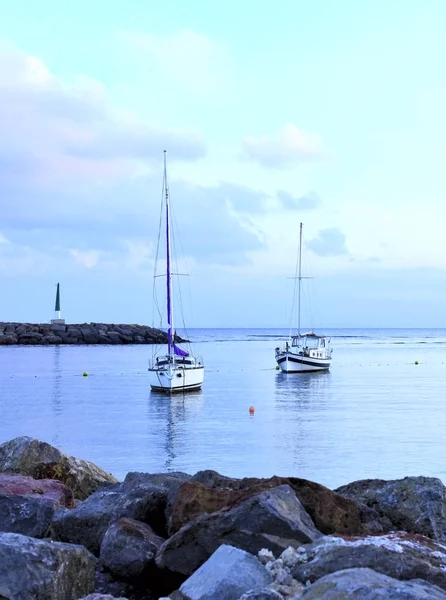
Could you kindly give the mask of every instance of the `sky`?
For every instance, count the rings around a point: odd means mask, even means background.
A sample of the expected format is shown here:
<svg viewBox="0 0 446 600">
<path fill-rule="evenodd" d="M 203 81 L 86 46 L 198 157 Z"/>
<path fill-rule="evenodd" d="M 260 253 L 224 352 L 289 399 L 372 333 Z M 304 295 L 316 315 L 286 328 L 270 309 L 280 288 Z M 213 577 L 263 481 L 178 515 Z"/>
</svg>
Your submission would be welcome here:
<svg viewBox="0 0 446 600">
<path fill-rule="evenodd" d="M 63 2 L 52 0 L 28 0 L 24 3 L 0 1 L 0 320 L 45 322 L 52 318 L 56 283 L 61 283 L 62 312 L 67 322 L 116 322 L 154 324 L 153 280 L 160 218 L 163 154 L 166 149 L 179 271 L 190 275 L 175 282 L 177 308 L 179 291 L 188 327 L 288 327 L 292 322 L 292 302 L 300 223 L 304 226 L 304 273 L 315 278 L 304 282 L 303 323 L 312 327 L 446 327 L 446 245 L 445 241 L 446 71 L 446 5 L 443 0 L 277 0 L 273 5 L 250 0 L 217 2 L 200 0 Z M 157 291 L 162 306 L 163 289 Z"/>
</svg>

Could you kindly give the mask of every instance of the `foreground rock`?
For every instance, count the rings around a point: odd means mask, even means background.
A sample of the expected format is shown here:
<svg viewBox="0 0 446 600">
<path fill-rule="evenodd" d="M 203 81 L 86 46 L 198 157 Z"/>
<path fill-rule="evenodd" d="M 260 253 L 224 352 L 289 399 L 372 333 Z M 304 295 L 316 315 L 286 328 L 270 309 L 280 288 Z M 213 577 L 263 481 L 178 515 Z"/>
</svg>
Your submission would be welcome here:
<svg viewBox="0 0 446 600">
<path fill-rule="evenodd" d="M 158 553 L 156 561 L 159 567 L 185 575 L 190 575 L 198 568 L 223 544 L 229 544 L 255 554 L 263 548 L 268 548 L 274 552 L 280 552 L 289 546 L 298 546 L 315 540 L 321 536 L 291 488 L 286 484 L 251 497 L 230 510 L 223 510 L 210 514 L 205 514 L 198 517 L 175 534 L 162 545 Z"/>
<path fill-rule="evenodd" d="M 427 477 L 407 477 L 402 479 L 389 481 L 376 479 L 356 481 L 338 489 L 338 493 L 366 504 L 391 521 L 393 529 L 402 530 L 427 536 L 439 541 L 446 541 L 446 488 L 439 479 Z"/>
<path fill-rule="evenodd" d="M 19 323 L 8 323 L 0 322 L 0 345 L 47 345 L 70 344 L 167 344 L 167 333 L 147 326 L 139 325 L 92 323 L 86 324 L 41 324 Z M 181 337 L 176 336 L 176 341 L 184 341 Z"/>
<path fill-rule="evenodd" d="M 238 600 L 243 593 L 254 588 L 262 588 L 272 582 L 272 577 L 264 566 L 253 556 L 237 548 L 227 545 L 222 545 L 214 553 L 180 588 L 181 597 L 185 600 Z"/>
<path fill-rule="evenodd" d="M 95 559 L 86 549 L 80 546 L 48 542 L 10 533 L 0 533 L 0 598 L 11 600 L 74 600 L 90 593 L 94 590 L 95 564 Z"/>
<path fill-rule="evenodd" d="M 38 538 L 42 538 L 48 535 L 55 511 L 61 508 L 67 508 L 73 505 L 73 494 L 68 488 L 58 481 L 50 480 L 37 481 L 30 477 L 15 475 L 0 474 L 0 531 L 4 532 L 17 533 Z"/>
<path fill-rule="evenodd" d="M 28 476 L 0 473 L 0 495 L 5 496 L 21 495 L 24 496 L 34 496 L 47 499 L 51 501 L 55 508 L 74 508 L 74 496 L 72 490 L 59 481 L 47 479 L 43 480 L 37 480 Z"/>
<path fill-rule="evenodd" d="M 112 523 L 123 517 L 127 517 L 148 524 L 159 536 L 165 536 L 166 522 L 165 512 L 168 494 L 171 489 L 177 489 L 181 483 L 191 476 L 181 473 L 157 474 L 129 473 L 121 484 L 117 484 L 98 491 L 90 496 L 79 506 L 72 510 L 56 514 L 53 524 L 53 535 L 55 539 L 83 545 L 95 554 L 99 554 L 101 544 L 107 530 Z"/>
<path fill-rule="evenodd" d="M 169 534 L 173 534 L 186 524 L 201 514 L 218 511 L 223 508 L 229 508 L 262 491 L 286 484 L 291 487 L 318 529 L 325 534 L 338 533 L 348 535 L 358 535 L 370 533 L 381 533 L 387 531 L 390 523 L 365 505 L 361 505 L 356 501 L 342 496 L 314 482 L 296 478 L 274 477 L 267 479 L 246 478 L 242 479 L 233 479 L 222 476 L 213 471 L 200 471 L 187 483 L 183 484 L 169 506 Z"/>
<path fill-rule="evenodd" d="M 446 600 L 446 594 L 439 588 L 422 580 L 414 580 L 406 582 L 402 582 L 369 569 L 347 569 L 322 578 L 308 588 L 302 596 L 302 600 L 341 600 L 345 599 L 352 600 Z"/>
<path fill-rule="evenodd" d="M 75 497 L 81 500 L 86 498 L 101 486 L 107 483 L 116 483 L 117 479 L 90 462 L 66 455 L 56 448 L 44 442 L 26 436 L 16 438 L 0 445 L 0 473 L 14 473 L 32 477 L 36 479 L 52 479 L 60 481 L 74 493 Z"/>
<path fill-rule="evenodd" d="M 291 572 L 294 578 L 303 582 L 309 581 L 313 582 L 326 575 L 348 568 L 369 568 L 375 571 L 400 580 L 423 579 L 446 590 L 446 547 L 427 538 L 422 536 L 399 532 L 392 534 L 355 539 L 345 539 L 333 537 L 326 537 L 300 549 L 296 556 L 296 565 Z"/>
<path fill-rule="evenodd" d="M 89 595 L 79 600 L 127 600 L 126 598 L 122 597 L 118 597 L 107 594 L 95 593 Z"/>
<path fill-rule="evenodd" d="M 148 575 L 155 570 L 155 559 L 157 551 L 165 540 L 156 535 L 150 527 L 142 522 L 127 518 L 122 518 L 111 525 L 103 538 L 100 550 L 100 560 L 103 565 L 118 577 L 127 578 L 138 578 Z"/>
</svg>

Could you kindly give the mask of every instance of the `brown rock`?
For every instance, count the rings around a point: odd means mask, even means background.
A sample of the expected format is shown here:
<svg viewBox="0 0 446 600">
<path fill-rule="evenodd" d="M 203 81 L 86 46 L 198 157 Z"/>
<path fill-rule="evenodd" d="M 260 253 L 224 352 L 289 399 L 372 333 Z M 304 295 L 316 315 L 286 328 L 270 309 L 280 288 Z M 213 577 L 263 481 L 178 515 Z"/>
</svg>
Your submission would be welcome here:
<svg viewBox="0 0 446 600">
<path fill-rule="evenodd" d="M 32 477 L 19 475 L 0 473 L 0 495 L 21 495 L 30 496 L 35 495 L 53 500 L 54 507 L 70 508 L 74 508 L 74 499 L 73 492 L 67 487 L 59 481 L 46 479 L 42 480 L 33 479 Z"/>
<path fill-rule="evenodd" d="M 117 479 L 90 462 L 66 455 L 56 448 L 47 443 L 24 436 L 12 440 L 0 445 L 0 472 L 21 474 L 30 476 L 36 479 L 54 479 L 60 481 L 73 491 L 76 498 L 85 499 L 105 483 L 116 483 Z"/>
<path fill-rule="evenodd" d="M 191 481 L 182 484 L 170 506 L 169 523 L 169 534 L 171 535 L 201 514 L 214 512 L 224 508 L 229 508 L 262 491 L 286 484 L 291 487 L 310 516 L 318 530 L 325 534 L 338 533 L 348 535 L 359 535 L 367 533 L 380 533 L 386 530 L 375 512 L 356 501 L 342 496 L 317 483 L 298 478 L 274 477 L 267 479 L 246 478 L 242 479 L 230 479 L 212 471 L 204 471 L 196 474 Z"/>
</svg>

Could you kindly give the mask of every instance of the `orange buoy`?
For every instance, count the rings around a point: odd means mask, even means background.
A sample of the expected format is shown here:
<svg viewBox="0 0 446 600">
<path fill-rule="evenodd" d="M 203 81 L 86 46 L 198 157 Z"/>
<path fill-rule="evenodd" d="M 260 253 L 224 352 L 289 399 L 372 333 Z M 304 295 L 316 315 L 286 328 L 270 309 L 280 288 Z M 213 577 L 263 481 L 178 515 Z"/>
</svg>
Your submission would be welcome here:
<svg viewBox="0 0 446 600">
<path fill-rule="evenodd" d="M 254 414 L 255 410 L 256 409 L 252 406 L 250 406 L 249 411 L 250 414 Z"/>
</svg>

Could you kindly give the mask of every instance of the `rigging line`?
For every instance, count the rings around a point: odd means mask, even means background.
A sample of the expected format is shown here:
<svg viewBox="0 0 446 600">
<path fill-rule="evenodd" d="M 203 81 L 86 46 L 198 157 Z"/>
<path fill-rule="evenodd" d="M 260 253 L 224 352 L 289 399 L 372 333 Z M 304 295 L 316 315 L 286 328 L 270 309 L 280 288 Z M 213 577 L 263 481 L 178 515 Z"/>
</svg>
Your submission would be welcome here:
<svg viewBox="0 0 446 600">
<path fill-rule="evenodd" d="M 293 296 L 291 312 L 291 318 L 289 332 L 289 338 L 291 339 L 292 335 L 292 331 L 293 323 L 294 318 L 296 309 L 296 299 L 298 283 L 297 284 L 298 278 L 298 266 L 299 258 L 297 255 L 296 263 L 294 281 Z"/>
<path fill-rule="evenodd" d="M 187 262 L 185 258 L 184 259 L 185 254 L 183 249 L 181 237 L 177 224 L 176 218 L 174 209 L 172 211 L 172 221 L 174 233 L 172 236 L 174 255 L 174 259 L 176 267 L 177 272 L 179 271 L 178 264 L 177 242 L 176 241 L 178 238 L 180 248 L 184 262 L 186 266 L 186 271 L 188 270 L 187 266 Z M 181 315 L 181 320 L 185 334 L 185 335 L 188 340 L 189 336 L 188 331 L 185 322 L 183 301 L 181 287 L 178 280 L 178 284 L 176 287 L 178 297 Z M 188 342 L 187 346 L 190 353 L 191 351 L 190 344 Z"/>
<path fill-rule="evenodd" d="M 163 179 L 161 194 L 161 198 L 159 215 L 159 221 L 158 234 L 155 258 L 154 269 L 153 291 L 152 295 L 153 299 L 152 312 L 152 323 L 155 327 L 155 311 L 158 315 L 159 321 L 159 329 L 163 328 L 162 327 L 162 315 L 159 304 L 156 283 L 157 269 L 159 257 L 162 224 L 163 208 L 164 193 L 165 185 L 164 176 Z M 155 345 L 154 349 L 152 352 L 152 357 L 158 353 L 158 350 Z"/>
</svg>

